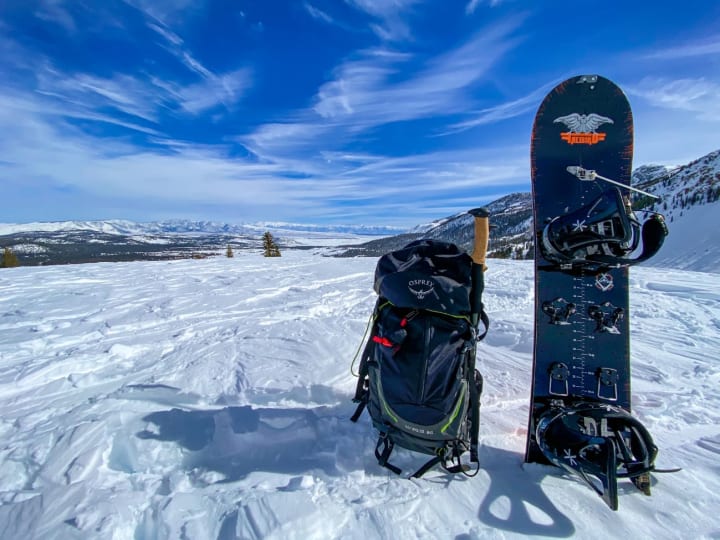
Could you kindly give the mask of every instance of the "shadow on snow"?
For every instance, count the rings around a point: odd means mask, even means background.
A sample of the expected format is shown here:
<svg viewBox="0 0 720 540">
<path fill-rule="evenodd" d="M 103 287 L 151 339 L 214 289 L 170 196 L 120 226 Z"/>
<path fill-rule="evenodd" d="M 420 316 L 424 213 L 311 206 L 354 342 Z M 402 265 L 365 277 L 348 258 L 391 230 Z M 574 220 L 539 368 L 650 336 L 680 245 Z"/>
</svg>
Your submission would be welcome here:
<svg viewBox="0 0 720 540">
<path fill-rule="evenodd" d="M 256 471 L 290 474 L 305 474 L 313 470 L 320 470 L 331 476 L 345 474 L 347 465 L 351 469 L 362 466 L 362 455 L 354 456 L 343 448 L 353 448 L 352 441 L 344 442 L 353 436 L 351 426 L 342 426 L 352 411 L 352 403 L 341 406 L 320 406 L 309 408 L 280 408 L 247 406 L 229 406 L 218 410 L 192 411 L 175 408 L 150 413 L 142 419 L 153 425 L 135 434 L 138 438 L 174 442 L 186 450 L 183 466 L 188 469 L 199 468 L 220 473 L 224 478 L 219 482 L 231 482 L 239 480 Z M 355 438 L 365 435 L 355 433 Z"/>
<path fill-rule="evenodd" d="M 189 469 L 200 468 L 222 474 L 221 483 L 237 481 L 258 470 L 291 475 L 302 475 L 318 469 L 330 476 L 341 476 L 350 471 L 365 468 L 367 464 L 367 432 L 348 421 L 354 407 L 346 395 L 338 396 L 336 401 L 348 403 L 334 406 L 282 408 L 248 406 L 229 406 L 218 410 L 192 411 L 175 408 L 150 413 L 142 419 L 152 425 L 136 434 L 138 438 L 174 442 L 186 450 L 183 466 Z M 571 536 L 576 532 L 572 521 L 557 508 L 542 489 L 540 484 L 544 476 L 541 470 L 523 470 L 522 457 L 514 452 L 482 445 L 480 452 L 482 469 L 489 475 L 490 485 L 477 513 L 479 521 L 489 527 L 520 534 L 562 538 Z M 455 540 L 469 540 L 473 534 L 458 535 Z M 332 389 L 324 388 L 322 392 L 336 394 Z"/>
<path fill-rule="evenodd" d="M 484 469 L 490 477 L 490 485 L 488 491 L 479 508 L 478 517 L 481 522 L 492 528 L 506 530 L 524 535 L 562 538 L 571 537 L 575 532 L 575 527 L 570 519 L 558 509 L 542 489 L 540 483 L 545 475 L 541 472 L 527 471 L 522 468 L 523 457 L 517 453 L 493 447 L 483 446 L 480 451 Z M 467 540 L 464 534 L 456 540 Z M 551 467 L 536 467 L 553 471 Z"/>
</svg>

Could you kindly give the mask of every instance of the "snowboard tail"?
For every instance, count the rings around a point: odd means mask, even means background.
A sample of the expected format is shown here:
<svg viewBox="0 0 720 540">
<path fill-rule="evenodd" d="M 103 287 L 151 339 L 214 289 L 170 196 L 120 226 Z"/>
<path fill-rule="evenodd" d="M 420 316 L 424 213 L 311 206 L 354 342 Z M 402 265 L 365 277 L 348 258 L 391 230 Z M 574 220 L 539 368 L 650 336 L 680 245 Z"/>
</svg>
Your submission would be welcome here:
<svg viewBox="0 0 720 540">
<path fill-rule="evenodd" d="M 570 78 L 551 90 L 536 114 L 531 143 L 531 164 L 535 245 L 535 331 L 531 401 L 526 461 L 554 464 L 578 476 L 604 499 L 610 508 L 617 509 L 617 479 L 626 477 L 649 494 L 649 474 L 653 469 L 657 450 L 647 430 L 630 413 L 631 402 L 628 277 L 628 267 L 651 257 L 659 250 L 667 233 L 662 215 L 651 215 L 642 222 L 630 205 L 630 182 L 633 146 L 633 125 L 631 108 L 621 89 L 605 78 L 593 75 Z"/>
</svg>

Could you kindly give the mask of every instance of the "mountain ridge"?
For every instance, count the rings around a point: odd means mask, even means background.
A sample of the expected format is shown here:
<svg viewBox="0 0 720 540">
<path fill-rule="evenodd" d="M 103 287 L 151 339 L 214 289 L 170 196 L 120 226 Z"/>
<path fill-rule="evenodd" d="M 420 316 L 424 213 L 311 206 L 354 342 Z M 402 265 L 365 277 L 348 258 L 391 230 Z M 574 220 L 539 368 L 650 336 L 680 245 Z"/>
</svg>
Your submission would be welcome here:
<svg viewBox="0 0 720 540">
<path fill-rule="evenodd" d="M 145 222 L 117 219 L 108 220 L 79 220 L 20 223 L 0 223 L 0 236 L 20 233 L 86 231 L 109 234 L 128 235 L 155 234 L 190 234 L 194 233 L 231 234 L 262 234 L 266 231 L 277 232 L 320 233 L 335 233 L 374 236 L 403 233 L 404 229 L 390 226 L 358 225 L 329 225 L 280 222 L 266 222 L 233 224 L 206 220 L 185 220 L 179 219 Z"/>
<path fill-rule="evenodd" d="M 669 226 L 670 234 L 661 253 L 647 263 L 714 271 L 720 264 L 720 240 L 714 232 L 712 221 L 719 210 L 706 209 L 705 205 L 715 205 L 720 199 L 720 150 L 716 150 L 683 166 L 643 165 L 633 171 L 631 184 L 661 198 L 657 202 L 643 195 L 633 195 L 633 207 L 637 213 L 656 212 L 664 215 Z M 489 204 L 491 230 L 488 256 L 492 258 L 531 259 L 535 255 L 532 228 L 532 197 L 528 191 L 507 195 Z M 403 240 L 436 239 L 455 243 L 470 251 L 472 242 L 473 228 L 472 218 L 466 214 L 457 214 L 447 218 L 435 220 L 436 225 L 428 230 L 413 229 L 414 233 L 381 239 L 348 247 L 336 255 L 343 256 L 377 256 L 401 246 Z M 710 233 L 697 235 L 698 230 Z"/>
</svg>

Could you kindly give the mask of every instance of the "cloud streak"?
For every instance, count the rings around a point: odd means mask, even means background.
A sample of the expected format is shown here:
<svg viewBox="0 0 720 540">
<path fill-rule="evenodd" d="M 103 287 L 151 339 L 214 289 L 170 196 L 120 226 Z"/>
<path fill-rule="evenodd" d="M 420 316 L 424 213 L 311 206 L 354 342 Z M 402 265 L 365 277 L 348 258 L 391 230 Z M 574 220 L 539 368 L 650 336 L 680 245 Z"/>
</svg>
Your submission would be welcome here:
<svg viewBox="0 0 720 540">
<path fill-rule="evenodd" d="M 316 221 L 338 220 L 404 224 L 415 216 L 436 213 L 443 193 L 491 189 L 488 193 L 503 194 L 522 181 L 526 168 L 524 151 L 501 150 L 436 152 L 400 157 L 366 154 L 327 153 L 321 161 L 294 159 L 259 161 L 252 158 L 229 157 L 232 148 L 158 139 L 161 148 L 140 150 L 129 141 L 108 138 L 99 145 L 96 138 L 57 118 L 50 119 L 40 103 L 26 103 L 22 106 L 0 93 L 0 127 L 5 135 L 0 143 L 2 177 L 13 179 L 6 188 L 19 190 L 23 179 L 31 179 L 37 189 L 43 192 L 62 190 L 88 201 L 85 218 L 124 217 L 134 219 L 133 215 L 112 215 L 108 209 L 122 199 L 128 208 L 151 205 L 160 212 L 169 207 L 215 207 L 224 219 L 245 220 L 274 219 Z M 54 214 L 58 218 L 80 218 L 75 209 L 65 216 Z"/>
<path fill-rule="evenodd" d="M 178 99 L 182 109 L 194 114 L 222 105 L 229 109 L 242 97 L 244 91 L 252 88 L 252 70 L 248 67 L 221 74 L 216 74 L 193 56 L 185 47 L 184 40 L 153 15 L 149 9 L 144 12 L 148 16 L 147 26 L 162 38 L 159 44 L 189 70 L 201 78 L 201 82 L 184 87 L 168 84 L 157 84 Z"/>
<path fill-rule="evenodd" d="M 411 29 L 404 19 L 413 6 L 421 2 L 418 0 L 345 0 L 346 3 L 370 16 L 378 22 L 371 23 L 370 28 L 381 40 L 389 42 L 410 40 L 412 37 Z"/>
<path fill-rule="evenodd" d="M 529 94 L 520 98 L 506 102 L 471 113 L 470 118 L 451 125 L 441 135 L 453 134 L 477 127 L 498 122 L 530 113 L 534 113 L 547 93 L 555 86 L 556 82 L 551 82 L 540 87 Z"/>
<path fill-rule="evenodd" d="M 644 55 L 644 58 L 656 60 L 670 60 L 694 58 L 698 58 L 708 56 L 716 56 L 720 54 L 720 37 L 715 36 L 702 41 L 684 44 L 673 47 L 661 49 Z"/>
<path fill-rule="evenodd" d="M 523 18 L 517 16 L 484 29 L 454 49 L 430 59 L 418 70 L 414 55 L 383 48 L 365 50 L 356 58 L 347 60 L 335 69 L 331 80 L 321 85 L 316 94 L 312 109 L 298 111 L 286 121 L 261 126 L 251 134 L 238 139 L 259 156 L 269 159 L 279 159 L 300 152 L 317 154 L 321 151 L 331 151 L 350 137 L 383 125 L 464 114 L 473 107 L 472 89 L 494 65 L 519 43 L 519 39 L 513 36 Z"/>
<path fill-rule="evenodd" d="M 304 9 L 308 12 L 309 15 L 315 19 L 331 25 L 337 25 L 337 22 L 329 15 L 323 11 L 307 2 L 303 4 Z"/>
<path fill-rule="evenodd" d="M 716 121 L 720 120 L 720 84 L 703 78 L 673 80 L 662 78 L 644 78 L 638 83 L 627 87 L 628 93 L 642 98 L 655 107 L 690 112 L 697 118 L 703 120 Z"/>
</svg>

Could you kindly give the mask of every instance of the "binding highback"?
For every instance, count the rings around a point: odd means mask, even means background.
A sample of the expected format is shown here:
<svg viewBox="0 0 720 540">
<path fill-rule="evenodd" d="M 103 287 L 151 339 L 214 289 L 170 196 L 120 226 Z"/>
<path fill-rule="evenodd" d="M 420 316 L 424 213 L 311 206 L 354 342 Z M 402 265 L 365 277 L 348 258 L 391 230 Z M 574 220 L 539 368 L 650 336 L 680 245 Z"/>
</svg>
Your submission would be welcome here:
<svg viewBox="0 0 720 540">
<path fill-rule="evenodd" d="M 558 264 L 585 268 L 624 267 L 640 263 L 654 256 L 662 246 L 668 232 L 662 214 L 648 212 L 649 216 L 642 225 L 617 187 L 612 187 L 604 192 L 592 202 L 570 213 L 553 218 L 543 229 L 539 244 L 543 257 L 548 260 Z M 630 255 L 639 247 L 642 238 L 642 252 L 634 257 Z"/>
</svg>

